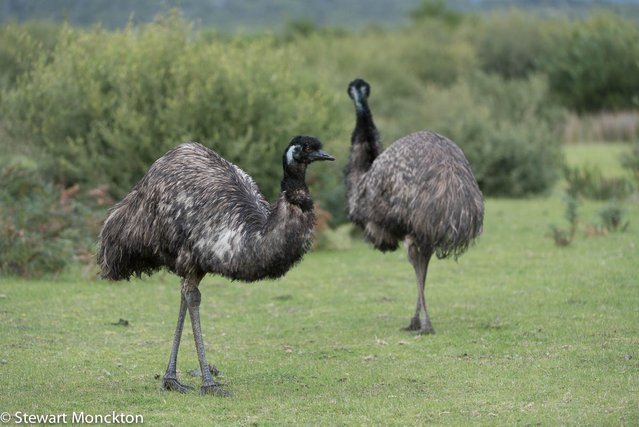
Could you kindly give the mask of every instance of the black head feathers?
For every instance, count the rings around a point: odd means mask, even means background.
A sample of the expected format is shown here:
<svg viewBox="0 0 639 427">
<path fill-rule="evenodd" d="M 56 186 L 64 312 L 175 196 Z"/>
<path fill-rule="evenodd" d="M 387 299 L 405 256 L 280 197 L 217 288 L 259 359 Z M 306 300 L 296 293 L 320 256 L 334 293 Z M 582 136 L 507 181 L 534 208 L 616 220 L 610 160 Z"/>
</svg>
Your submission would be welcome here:
<svg viewBox="0 0 639 427">
<path fill-rule="evenodd" d="M 367 99 L 370 95 L 370 90 L 371 92 L 370 86 L 365 80 L 358 78 L 349 83 L 347 91 L 349 97 L 355 101 L 359 98 L 360 99 Z"/>
<path fill-rule="evenodd" d="M 293 164 L 308 164 L 314 161 L 323 160 L 335 160 L 335 158 L 322 150 L 322 143 L 316 138 L 309 136 L 296 136 L 291 141 L 284 153 L 283 158 L 284 167 L 295 165 Z"/>
</svg>

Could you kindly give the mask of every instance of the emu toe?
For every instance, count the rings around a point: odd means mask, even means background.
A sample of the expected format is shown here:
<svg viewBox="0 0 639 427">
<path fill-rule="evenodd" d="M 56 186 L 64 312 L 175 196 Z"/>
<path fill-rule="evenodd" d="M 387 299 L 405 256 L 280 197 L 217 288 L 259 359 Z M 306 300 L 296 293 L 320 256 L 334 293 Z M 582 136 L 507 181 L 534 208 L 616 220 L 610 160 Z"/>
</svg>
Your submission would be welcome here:
<svg viewBox="0 0 639 427">
<path fill-rule="evenodd" d="M 403 330 L 410 331 L 417 331 L 421 330 L 421 323 L 419 317 L 413 317 L 409 325 L 403 328 Z"/>
<path fill-rule="evenodd" d="M 426 325 L 428 326 L 423 327 L 418 330 L 418 334 L 421 335 L 433 335 L 435 334 L 435 330 L 434 329 L 431 325 Z"/>
<path fill-rule="evenodd" d="M 418 317 L 413 317 L 409 325 L 402 329 L 408 331 L 416 331 L 420 335 L 431 335 L 436 333 L 432 325 L 429 321 L 422 322 Z"/>
<path fill-rule="evenodd" d="M 176 391 L 182 393 L 187 393 L 193 390 L 192 386 L 182 384 L 175 378 L 164 378 L 162 382 L 162 390 L 169 391 Z"/>
<path fill-rule="evenodd" d="M 217 384 L 208 384 L 206 385 L 202 385 L 200 389 L 200 393 L 201 395 L 205 395 L 209 394 L 218 396 L 223 397 L 231 397 L 231 393 L 219 385 Z"/>
</svg>

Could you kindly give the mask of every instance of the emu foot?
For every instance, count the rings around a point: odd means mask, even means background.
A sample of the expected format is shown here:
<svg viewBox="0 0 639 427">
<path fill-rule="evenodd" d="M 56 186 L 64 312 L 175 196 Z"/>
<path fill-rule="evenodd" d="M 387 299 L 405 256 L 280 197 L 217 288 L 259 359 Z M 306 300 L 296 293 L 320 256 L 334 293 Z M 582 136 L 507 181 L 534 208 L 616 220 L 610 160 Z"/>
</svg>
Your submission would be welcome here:
<svg viewBox="0 0 639 427">
<path fill-rule="evenodd" d="M 429 324 L 419 328 L 418 333 L 420 335 L 434 335 L 435 333 L 435 331 L 432 325 Z"/>
<path fill-rule="evenodd" d="M 403 329 L 407 331 L 416 331 L 420 335 L 431 335 L 436 333 L 429 320 L 423 322 L 417 317 L 413 317 L 409 325 Z"/>
<path fill-rule="evenodd" d="M 403 330 L 410 331 L 419 331 L 422 329 L 421 324 L 419 317 L 413 317 L 409 325 L 403 328 Z"/>
<path fill-rule="evenodd" d="M 187 393 L 194 389 L 192 386 L 182 384 L 175 378 L 167 378 L 163 378 L 161 389 L 167 391 L 176 391 L 182 393 Z"/>
<path fill-rule="evenodd" d="M 222 397 L 230 397 L 231 393 L 219 385 L 214 383 L 212 384 L 203 384 L 200 389 L 200 394 L 205 395 L 210 394 Z"/>
</svg>

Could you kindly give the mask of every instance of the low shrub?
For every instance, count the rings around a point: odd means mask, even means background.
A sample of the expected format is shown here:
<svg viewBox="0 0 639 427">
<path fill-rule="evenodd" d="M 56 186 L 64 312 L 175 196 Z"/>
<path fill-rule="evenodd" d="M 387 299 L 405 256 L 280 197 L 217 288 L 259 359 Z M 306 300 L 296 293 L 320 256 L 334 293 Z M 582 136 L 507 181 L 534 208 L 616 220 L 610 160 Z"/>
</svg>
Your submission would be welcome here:
<svg viewBox="0 0 639 427">
<path fill-rule="evenodd" d="M 624 221 L 625 209 L 617 202 L 614 201 L 609 203 L 599 211 L 599 215 L 602 222 L 602 227 L 608 231 L 613 232 L 621 231 L 622 232 L 628 228 L 630 222 Z"/>
<path fill-rule="evenodd" d="M 633 192 L 633 184 L 628 179 L 621 177 L 604 177 L 601 171 L 597 166 L 587 166 L 575 167 L 564 166 L 563 173 L 568 185 L 567 192 L 574 197 L 581 196 L 587 198 L 598 200 L 623 199 Z"/>
<path fill-rule="evenodd" d="M 77 239 L 77 223 L 79 219 L 77 208 L 68 197 L 61 199 L 61 194 L 55 187 L 40 176 L 34 163 L 21 158 L 3 166 L 0 170 L 0 234 L 0 274 L 18 275 L 25 277 L 36 277 L 44 274 L 60 272 L 74 257 L 74 243 Z"/>
<path fill-rule="evenodd" d="M 623 167 L 631 172 L 635 180 L 635 182 L 639 184 L 639 140 L 633 145 L 631 152 L 627 155 L 624 155 L 620 160 Z"/>
<path fill-rule="evenodd" d="M 557 246 L 569 246 L 573 241 L 577 230 L 578 222 L 578 199 L 567 193 L 564 198 L 564 202 L 566 206 L 565 217 L 569 224 L 569 228 L 561 228 L 554 225 L 550 225 L 551 232 L 550 235 Z"/>
</svg>

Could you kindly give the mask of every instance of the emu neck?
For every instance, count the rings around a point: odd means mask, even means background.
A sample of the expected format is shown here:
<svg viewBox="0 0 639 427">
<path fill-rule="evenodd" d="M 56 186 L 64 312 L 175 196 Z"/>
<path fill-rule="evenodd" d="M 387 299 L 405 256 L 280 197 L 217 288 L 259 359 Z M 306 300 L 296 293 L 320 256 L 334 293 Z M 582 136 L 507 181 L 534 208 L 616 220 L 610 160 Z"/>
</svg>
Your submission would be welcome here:
<svg viewBox="0 0 639 427">
<path fill-rule="evenodd" d="M 304 212 L 312 210 L 313 204 L 308 188 L 305 181 L 306 165 L 302 163 L 285 164 L 283 178 L 281 182 L 281 189 L 287 201 L 290 203 L 300 207 Z"/>
<path fill-rule="evenodd" d="M 368 171 L 375 160 L 382 150 L 377 129 L 375 125 L 366 99 L 357 97 L 355 100 L 356 118 L 356 125 L 353 131 L 351 139 L 351 148 L 348 165 L 346 169 L 346 183 L 347 195 L 358 183 L 364 174 Z"/>
<path fill-rule="evenodd" d="M 381 153 L 381 146 L 379 142 L 379 135 L 366 99 L 358 96 L 354 100 L 356 112 L 356 124 L 351 137 L 351 150 L 350 167 L 359 170 L 364 172 L 369 169 L 375 159 Z"/>
<path fill-rule="evenodd" d="M 356 113 L 356 126 L 352 135 L 352 143 L 356 143 L 377 142 L 378 138 L 377 130 L 373 120 L 372 114 L 368 105 L 367 99 L 359 96 L 357 96 L 354 101 Z"/>
</svg>

